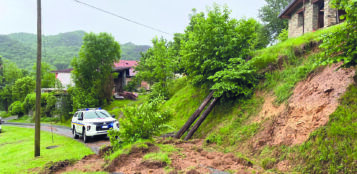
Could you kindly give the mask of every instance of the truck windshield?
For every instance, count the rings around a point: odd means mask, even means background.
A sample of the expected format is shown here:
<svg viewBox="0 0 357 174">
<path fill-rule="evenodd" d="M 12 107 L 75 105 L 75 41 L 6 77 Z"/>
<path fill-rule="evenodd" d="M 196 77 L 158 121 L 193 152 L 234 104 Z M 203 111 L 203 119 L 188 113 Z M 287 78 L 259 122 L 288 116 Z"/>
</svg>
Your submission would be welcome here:
<svg viewBox="0 0 357 174">
<path fill-rule="evenodd" d="M 93 111 L 85 112 L 84 117 L 84 119 L 89 119 L 102 118 L 106 118 L 111 116 L 105 111 L 97 110 L 99 111 L 95 110 L 97 111 Z"/>
</svg>

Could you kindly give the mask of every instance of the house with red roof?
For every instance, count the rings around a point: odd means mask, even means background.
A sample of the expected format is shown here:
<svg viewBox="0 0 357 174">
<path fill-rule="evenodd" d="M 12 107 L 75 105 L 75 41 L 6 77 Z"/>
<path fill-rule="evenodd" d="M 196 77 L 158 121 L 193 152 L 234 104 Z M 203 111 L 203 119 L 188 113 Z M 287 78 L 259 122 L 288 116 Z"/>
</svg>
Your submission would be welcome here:
<svg viewBox="0 0 357 174">
<path fill-rule="evenodd" d="M 138 65 L 138 61 L 130 60 L 121 60 L 118 62 L 114 62 L 113 72 L 115 72 L 116 77 L 113 77 L 114 83 L 113 93 L 118 93 L 123 91 L 125 86 L 129 83 L 136 74 L 135 67 Z M 51 71 L 56 74 L 56 79 L 57 79 L 61 82 L 62 86 L 66 89 L 70 86 L 74 86 L 74 83 L 71 76 L 71 72 L 74 68 L 69 68 L 71 69 L 67 69 L 54 71 Z M 139 87 L 142 87 L 148 90 L 149 86 L 146 82 L 142 82 Z"/>
</svg>

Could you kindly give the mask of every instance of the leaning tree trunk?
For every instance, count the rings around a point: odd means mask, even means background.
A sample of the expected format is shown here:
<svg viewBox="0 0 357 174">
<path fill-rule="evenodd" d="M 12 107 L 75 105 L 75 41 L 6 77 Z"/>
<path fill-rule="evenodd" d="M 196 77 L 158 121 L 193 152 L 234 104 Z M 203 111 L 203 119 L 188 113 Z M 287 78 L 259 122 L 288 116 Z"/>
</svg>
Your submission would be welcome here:
<svg viewBox="0 0 357 174">
<path fill-rule="evenodd" d="M 185 141 L 186 139 L 186 141 L 190 139 L 197 130 L 199 127 L 207 117 L 212 110 L 216 102 L 219 98 L 214 98 L 210 104 L 207 108 L 202 114 L 201 116 L 197 121 L 190 131 L 189 131 L 187 135 L 184 139 Z"/>
<path fill-rule="evenodd" d="M 181 129 L 178 131 L 174 137 L 177 138 L 181 138 L 181 137 L 188 129 L 192 124 L 198 117 L 203 110 L 211 99 L 213 95 L 214 91 L 211 91 L 209 95 L 207 96 L 199 107 L 192 115 Z"/>
</svg>

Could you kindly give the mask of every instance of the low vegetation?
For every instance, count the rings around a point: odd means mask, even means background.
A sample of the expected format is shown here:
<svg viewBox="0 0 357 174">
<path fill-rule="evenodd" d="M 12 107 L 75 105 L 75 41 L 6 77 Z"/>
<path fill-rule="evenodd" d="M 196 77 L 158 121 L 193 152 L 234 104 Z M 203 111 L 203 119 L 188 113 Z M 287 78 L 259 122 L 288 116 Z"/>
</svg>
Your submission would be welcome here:
<svg viewBox="0 0 357 174">
<path fill-rule="evenodd" d="M 37 173 L 42 170 L 46 163 L 50 162 L 50 161 L 54 162 L 61 161 L 67 159 L 78 160 L 82 158 L 86 155 L 92 154 L 91 150 L 83 144 L 70 138 L 65 137 L 55 134 L 53 136 L 53 143 L 52 140 L 52 135 L 47 132 L 41 132 L 41 157 L 36 158 L 33 156 L 34 152 L 34 142 L 33 137 L 34 133 L 34 129 L 26 128 L 22 128 L 2 125 L 2 132 L 0 135 L 0 148 L 1 146 L 0 155 L 0 171 L 5 171 L 8 173 Z M 52 149 L 46 149 L 50 146 L 59 146 Z"/>
</svg>

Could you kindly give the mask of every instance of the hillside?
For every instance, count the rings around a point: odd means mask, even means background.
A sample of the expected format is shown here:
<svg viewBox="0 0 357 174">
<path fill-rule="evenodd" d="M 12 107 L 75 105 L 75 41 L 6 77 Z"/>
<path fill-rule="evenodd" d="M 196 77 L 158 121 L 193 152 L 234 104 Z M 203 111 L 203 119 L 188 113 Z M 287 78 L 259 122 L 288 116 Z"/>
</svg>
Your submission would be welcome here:
<svg viewBox="0 0 357 174">
<path fill-rule="evenodd" d="M 195 134 L 193 138 L 205 139 L 204 147 L 210 149 L 233 153 L 237 156 L 250 160 L 258 171 L 262 169 L 274 172 L 337 173 L 354 173 L 356 169 L 356 153 L 357 137 L 356 133 L 357 107 L 356 94 L 357 84 L 355 72 L 355 67 L 347 69 L 343 68 L 339 69 L 341 62 L 330 66 L 318 66 L 317 62 L 320 57 L 319 41 L 320 35 L 333 30 L 340 30 L 342 25 L 307 34 L 298 38 L 288 40 L 257 52 L 252 61 L 259 69 L 259 73 L 262 77 L 255 93 L 250 99 L 238 99 L 231 101 L 221 101 L 213 110 Z M 208 89 L 194 87 L 185 78 L 176 80 L 173 90 L 173 97 L 165 104 L 165 108 L 172 108 L 174 112 L 174 118 L 169 125 L 176 131 L 182 127 L 192 113 L 196 110 L 208 93 Z"/>
<path fill-rule="evenodd" d="M 43 61 L 49 63 L 53 65 L 58 69 L 64 69 L 68 67 L 73 57 L 78 55 L 78 53 L 82 44 L 82 38 L 86 32 L 83 31 L 75 31 L 71 32 L 62 33 L 55 35 L 43 36 Z M 24 69 L 31 70 L 36 58 L 36 51 L 37 47 L 36 43 L 37 39 L 35 34 L 25 33 L 15 33 L 7 35 L 0 35 L 0 55 L 16 63 L 19 67 Z M 139 52 L 144 52 L 151 46 L 143 45 L 136 45 L 132 43 L 121 44 L 122 54 L 122 60 L 139 60 L 141 56 Z"/>
</svg>

